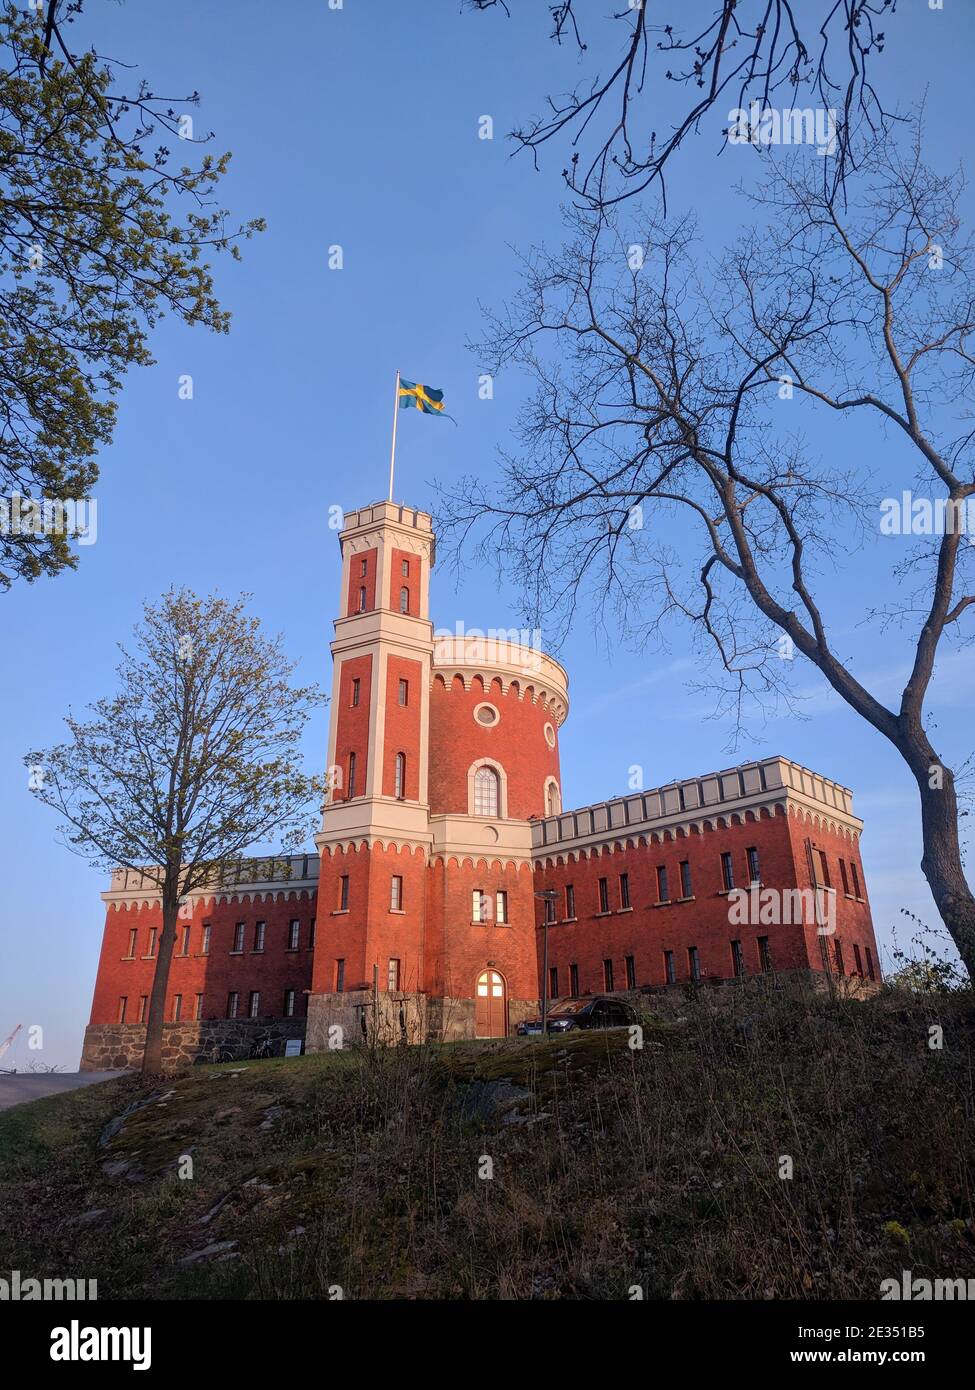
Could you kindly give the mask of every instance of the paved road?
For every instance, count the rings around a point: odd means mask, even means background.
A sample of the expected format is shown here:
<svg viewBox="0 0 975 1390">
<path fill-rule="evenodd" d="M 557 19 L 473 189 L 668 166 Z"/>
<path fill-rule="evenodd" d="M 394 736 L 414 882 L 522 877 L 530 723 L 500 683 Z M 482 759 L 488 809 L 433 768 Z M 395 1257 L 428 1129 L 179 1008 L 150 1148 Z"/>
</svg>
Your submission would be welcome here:
<svg viewBox="0 0 975 1390">
<path fill-rule="evenodd" d="M 123 1074 L 117 1071 L 101 1072 L 87 1071 L 72 1073 L 28 1073 L 0 1074 L 0 1111 L 21 1103 L 108 1080 Z"/>
</svg>

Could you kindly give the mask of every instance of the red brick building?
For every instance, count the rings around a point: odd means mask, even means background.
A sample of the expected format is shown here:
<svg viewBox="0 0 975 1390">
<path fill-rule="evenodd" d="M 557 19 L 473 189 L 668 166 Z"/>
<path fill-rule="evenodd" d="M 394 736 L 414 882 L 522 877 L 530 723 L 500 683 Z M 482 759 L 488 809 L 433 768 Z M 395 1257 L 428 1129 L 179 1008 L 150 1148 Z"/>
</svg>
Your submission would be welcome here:
<svg viewBox="0 0 975 1390">
<path fill-rule="evenodd" d="M 167 999 L 172 1058 L 189 1056 L 210 1039 L 252 1027 L 305 1038 L 309 1049 L 321 1049 L 374 1028 L 390 1038 L 501 1036 L 539 1007 L 543 940 L 547 939 L 550 996 L 721 980 L 768 971 L 807 971 L 880 978 L 850 791 L 783 758 L 770 758 L 572 811 L 563 811 L 558 734 L 569 712 L 565 670 L 522 633 L 435 633 L 429 615 L 429 586 L 436 544 L 428 514 L 383 501 L 347 515 L 340 537 L 342 611 L 335 624 L 328 760 L 330 791 L 315 854 L 252 864 L 236 886 L 199 894 L 184 909 Z M 137 1054 L 161 921 L 158 898 L 132 874 L 120 873 L 106 894 L 106 926 L 83 1065 L 101 1065 Z"/>
</svg>

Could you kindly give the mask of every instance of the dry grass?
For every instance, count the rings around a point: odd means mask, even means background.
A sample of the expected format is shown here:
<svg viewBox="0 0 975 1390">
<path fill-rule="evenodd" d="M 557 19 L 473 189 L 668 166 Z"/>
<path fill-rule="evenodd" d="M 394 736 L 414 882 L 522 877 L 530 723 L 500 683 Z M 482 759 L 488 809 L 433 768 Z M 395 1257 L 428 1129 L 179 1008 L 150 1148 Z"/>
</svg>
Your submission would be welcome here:
<svg viewBox="0 0 975 1390">
<path fill-rule="evenodd" d="M 39 1102 L 0 1116 L 0 1269 L 98 1278 L 100 1297 L 316 1297 L 425 1298 L 626 1298 L 635 1284 L 650 1298 L 876 1298 L 881 1280 L 910 1267 L 916 1276 L 975 1278 L 972 1192 L 975 1127 L 972 1092 L 973 1016 L 970 997 L 926 1000 L 888 992 L 861 1004 L 789 992 L 689 997 L 669 1022 L 647 1019 L 643 1050 L 630 1050 L 625 1031 L 554 1040 L 412 1048 L 201 1068 L 164 1088 L 100 1148 L 105 1122 L 145 1095 L 135 1077 Z M 929 1027 L 944 1027 L 944 1048 L 929 1048 Z M 177 1177 L 181 1154 L 193 1160 L 193 1178 Z M 180 1261 L 211 1244 L 221 1248 L 189 1264 Z M 77 1217 L 99 1208 L 105 1214 L 77 1225 Z M 779 1176 L 785 1157 L 792 1159 L 793 1177 Z"/>
</svg>

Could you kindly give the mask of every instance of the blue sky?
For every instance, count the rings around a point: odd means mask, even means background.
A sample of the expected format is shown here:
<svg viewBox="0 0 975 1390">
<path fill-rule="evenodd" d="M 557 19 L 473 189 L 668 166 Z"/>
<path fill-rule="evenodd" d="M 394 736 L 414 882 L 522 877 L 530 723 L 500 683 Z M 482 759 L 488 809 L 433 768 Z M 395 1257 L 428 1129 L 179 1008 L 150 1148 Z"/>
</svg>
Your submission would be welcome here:
<svg viewBox="0 0 975 1390">
<path fill-rule="evenodd" d="M 0 822 L 6 867 L 0 933 L 0 1040 L 18 1022 L 45 1028 L 44 1061 L 75 1069 L 90 1005 L 103 921 L 102 876 L 57 843 L 53 815 L 29 796 L 23 752 L 58 740 L 62 716 L 113 690 L 116 642 L 127 638 L 145 596 L 155 597 L 171 584 L 254 594 L 253 607 L 299 663 L 298 678 L 326 683 L 340 563 L 328 507 L 350 508 L 385 495 L 394 371 L 441 388 L 457 426 L 411 414 L 400 421 L 396 498 L 432 507 L 434 479 L 495 472 L 526 384 L 516 376 L 499 378 L 492 401 L 477 399 L 478 363 L 463 346 L 481 332 L 481 305 L 500 305 L 518 285 L 514 248 L 559 239 L 562 151 L 551 150 L 536 173 L 503 135 L 579 75 L 574 52 L 549 45 L 547 5 L 523 5 L 517 18 L 462 13 L 456 0 L 425 0 L 423 6 L 346 0 L 341 11 L 312 0 L 271 7 L 253 0 L 90 1 L 74 42 L 90 34 L 104 53 L 135 63 L 167 96 L 198 89 L 204 99 L 193 120 L 235 155 L 221 197 L 238 216 L 266 216 L 269 230 L 245 246 L 243 264 L 218 263 L 218 292 L 234 316 L 230 336 L 216 337 L 165 320 L 152 341 L 157 362 L 125 382 L 115 441 L 100 460 L 97 543 L 83 550 L 79 571 L 3 594 L 6 717 L 0 729 Z M 866 826 L 862 848 L 878 937 L 886 945 L 903 906 L 932 921 L 933 908 L 921 874 L 917 807 L 911 781 L 883 740 L 828 693 L 813 668 L 796 666 L 796 686 L 809 694 L 807 721 L 778 719 L 733 755 L 726 750 L 728 730 L 686 686 L 697 674 L 687 632 L 673 632 L 668 650 L 633 651 L 620 634 L 580 624 L 558 654 L 570 673 L 572 708 L 561 742 L 565 803 L 583 805 L 624 789 L 630 765 L 643 764 L 647 786 L 779 752 L 851 785 Z M 975 37 L 975 11 L 951 1 L 943 12 L 913 0 L 887 21 L 888 47 L 876 70 L 885 91 L 907 105 L 929 88 L 930 155 L 947 168 L 966 156 L 971 132 L 969 63 Z M 860 603 L 882 573 L 873 558 L 838 553 L 823 580 L 826 603 L 862 675 L 889 698 L 903 674 L 906 652 L 897 638 L 860 625 Z M 678 157 L 669 183 L 673 210 L 693 207 L 714 250 L 742 213 L 730 189 L 757 156 L 745 149 L 714 158 L 718 140 L 706 135 Z M 468 572 L 459 585 L 445 567 L 432 586 L 435 624 L 510 627 L 518 615 L 518 594 L 499 590 L 492 573 Z M 932 707 L 943 753 L 958 760 L 970 749 L 972 661 L 962 652 L 941 663 Z M 810 416 L 806 436 L 818 448 L 861 446 Z M 887 443 L 873 433 L 864 460 L 887 485 Z M 307 739 L 310 765 L 324 764 L 325 717 Z M 478 139 L 478 119 L 493 117 L 495 140 Z M 329 246 L 343 247 L 343 270 L 328 270 Z M 179 399 L 179 377 L 193 377 L 193 400 Z"/>
</svg>

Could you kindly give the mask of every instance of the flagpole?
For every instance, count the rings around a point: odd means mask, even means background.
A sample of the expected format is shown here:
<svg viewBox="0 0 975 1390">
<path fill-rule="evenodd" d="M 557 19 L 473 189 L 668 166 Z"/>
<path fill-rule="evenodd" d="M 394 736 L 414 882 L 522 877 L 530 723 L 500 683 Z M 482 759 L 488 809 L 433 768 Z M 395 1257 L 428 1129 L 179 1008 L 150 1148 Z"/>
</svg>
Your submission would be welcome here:
<svg viewBox="0 0 975 1390">
<path fill-rule="evenodd" d="M 397 369 L 394 399 L 394 407 L 390 464 L 388 501 L 393 502 L 393 492 L 395 457 L 397 423 L 398 417 L 400 380 L 400 373 Z"/>
</svg>

